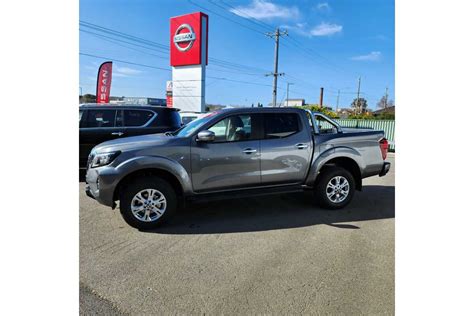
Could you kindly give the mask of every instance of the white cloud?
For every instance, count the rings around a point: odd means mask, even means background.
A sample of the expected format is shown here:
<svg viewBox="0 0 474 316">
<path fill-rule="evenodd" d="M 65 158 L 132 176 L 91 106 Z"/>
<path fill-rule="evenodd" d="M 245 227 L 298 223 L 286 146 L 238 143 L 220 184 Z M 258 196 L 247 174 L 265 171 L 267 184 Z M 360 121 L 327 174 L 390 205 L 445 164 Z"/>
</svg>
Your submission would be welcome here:
<svg viewBox="0 0 474 316">
<path fill-rule="evenodd" d="M 305 23 L 297 23 L 294 25 L 283 25 L 280 27 L 291 30 L 300 35 L 308 37 L 321 36 L 329 36 L 333 35 L 342 31 L 343 27 L 342 25 L 322 23 L 317 26 L 311 28 Z"/>
<path fill-rule="evenodd" d="M 113 75 L 120 77 L 124 77 L 138 75 L 142 73 L 142 71 L 133 68 L 125 67 L 121 67 L 116 65 L 114 66 L 113 67 Z"/>
<path fill-rule="evenodd" d="M 317 26 L 312 29 L 311 28 L 310 34 L 313 36 L 329 36 L 333 35 L 342 31 L 343 27 L 342 25 L 325 23 L 324 21 Z"/>
<path fill-rule="evenodd" d="M 319 11 L 330 11 L 331 8 L 330 7 L 328 3 L 326 2 L 321 2 L 323 3 L 318 3 L 316 7 Z"/>
<path fill-rule="evenodd" d="M 238 6 L 233 9 L 230 9 L 230 12 L 245 18 L 263 19 L 284 18 L 297 18 L 300 13 L 297 7 L 287 7 L 280 5 L 275 4 L 269 1 L 261 0 L 253 0 L 252 3 L 247 6 Z"/>
<path fill-rule="evenodd" d="M 373 51 L 366 55 L 355 56 L 351 58 L 352 60 L 361 61 L 376 61 L 380 60 L 382 54 L 378 51 Z"/>
</svg>

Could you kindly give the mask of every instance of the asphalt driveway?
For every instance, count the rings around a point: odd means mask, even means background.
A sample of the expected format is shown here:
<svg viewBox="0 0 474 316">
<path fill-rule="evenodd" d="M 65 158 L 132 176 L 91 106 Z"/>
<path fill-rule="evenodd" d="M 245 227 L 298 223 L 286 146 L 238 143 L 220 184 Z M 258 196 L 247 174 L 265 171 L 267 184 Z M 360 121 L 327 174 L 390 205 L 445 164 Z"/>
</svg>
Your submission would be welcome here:
<svg viewBox="0 0 474 316">
<path fill-rule="evenodd" d="M 350 206 L 340 211 L 326 211 L 312 205 L 311 194 L 289 194 L 194 204 L 181 211 L 171 223 L 153 232 L 141 232 L 130 227 L 123 221 L 119 213 L 99 204 L 85 195 L 83 182 L 79 184 L 80 204 L 80 254 L 81 314 L 118 314 L 254 314 L 258 313 L 285 314 L 317 313 L 326 314 L 394 314 L 394 225 L 395 167 L 394 154 L 388 154 L 393 167 L 387 176 L 364 179 L 364 191 L 357 192 Z"/>
</svg>

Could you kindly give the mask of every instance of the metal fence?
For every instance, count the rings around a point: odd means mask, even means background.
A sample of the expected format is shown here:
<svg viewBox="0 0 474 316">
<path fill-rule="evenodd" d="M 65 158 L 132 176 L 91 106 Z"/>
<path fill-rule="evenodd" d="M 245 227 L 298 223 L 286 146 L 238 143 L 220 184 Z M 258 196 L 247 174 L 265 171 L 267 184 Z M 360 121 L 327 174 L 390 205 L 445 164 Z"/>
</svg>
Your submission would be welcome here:
<svg viewBox="0 0 474 316">
<path fill-rule="evenodd" d="M 343 127 L 360 128 L 371 128 L 377 130 L 382 130 L 385 132 L 385 136 L 389 142 L 389 150 L 395 152 L 395 120 L 368 120 L 346 119 L 335 119 L 335 121 Z"/>
</svg>

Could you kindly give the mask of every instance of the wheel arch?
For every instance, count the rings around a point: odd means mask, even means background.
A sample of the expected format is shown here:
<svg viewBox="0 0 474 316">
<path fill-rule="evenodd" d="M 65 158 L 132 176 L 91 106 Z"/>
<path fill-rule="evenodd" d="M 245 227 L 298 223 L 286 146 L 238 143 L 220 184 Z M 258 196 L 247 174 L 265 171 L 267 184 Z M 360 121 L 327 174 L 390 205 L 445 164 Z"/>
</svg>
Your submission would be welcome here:
<svg viewBox="0 0 474 316">
<path fill-rule="evenodd" d="M 354 178 L 357 190 L 362 190 L 362 178 L 359 166 L 356 161 L 348 157 L 337 157 L 327 161 L 324 165 L 321 166 L 314 182 L 317 183 L 319 177 L 324 170 L 328 168 L 335 167 L 340 167 L 345 169 L 351 173 Z"/>
<path fill-rule="evenodd" d="M 338 166 L 346 169 L 352 174 L 356 183 L 356 189 L 360 191 L 362 188 L 362 175 L 361 171 L 364 167 L 363 161 L 360 153 L 351 148 L 343 147 L 339 147 L 330 149 L 323 153 L 313 162 L 307 184 L 311 185 L 315 185 L 321 172 L 326 168 L 333 166 Z"/>
<path fill-rule="evenodd" d="M 117 166 L 118 173 L 122 175 L 115 186 L 113 196 L 113 201 L 117 201 L 121 190 L 126 183 L 140 176 L 158 176 L 168 181 L 174 188 L 178 195 L 182 196 L 187 195 L 192 193 L 192 185 L 190 177 L 187 171 L 182 165 L 175 161 L 164 157 L 148 156 L 141 156 L 128 160 Z"/>
<path fill-rule="evenodd" d="M 120 180 L 117 185 L 114 191 L 113 197 L 114 201 L 119 199 L 121 193 L 127 184 L 141 177 L 151 176 L 155 176 L 160 178 L 168 182 L 173 188 L 178 196 L 181 197 L 185 194 L 182 186 L 180 182 L 176 176 L 172 173 L 164 169 L 158 168 L 144 168 L 142 169 L 135 170 L 129 173 Z"/>
</svg>

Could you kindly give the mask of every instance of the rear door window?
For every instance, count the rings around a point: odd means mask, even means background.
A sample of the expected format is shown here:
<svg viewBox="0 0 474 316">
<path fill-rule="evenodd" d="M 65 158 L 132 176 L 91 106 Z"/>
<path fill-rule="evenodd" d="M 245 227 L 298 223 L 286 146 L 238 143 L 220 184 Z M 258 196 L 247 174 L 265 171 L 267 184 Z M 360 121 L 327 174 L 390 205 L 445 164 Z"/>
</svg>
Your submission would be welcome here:
<svg viewBox="0 0 474 316">
<path fill-rule="evenodd" d="M 89 109 L 88 112 L 86 126 L 89 128 L 103 128 L 114 127 L 115 118 L 116 114 L 116 110 L 104 109 Z"/>
<path fill-rule="evenodd" d="M 282 138 L 287 137 L 299 132 L 300 129 L 298 115 L 295 113 L 269 113 L 264 115 L 264 124 L 265 138 L 267 139 Z"/>
<path fill-rule="evenodd" d="M 124 125 L 128 127 L 138 126 L 142 126 L 149 122 L 149 121 L 154 115 L 154 113 L 150 111 L 142 110 L 125 110 L 123 111 L 124 117 Z"/>
</svg>

